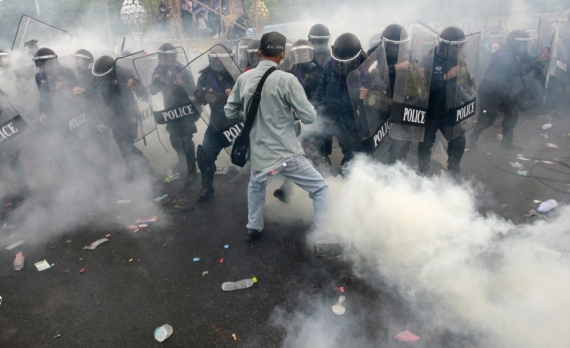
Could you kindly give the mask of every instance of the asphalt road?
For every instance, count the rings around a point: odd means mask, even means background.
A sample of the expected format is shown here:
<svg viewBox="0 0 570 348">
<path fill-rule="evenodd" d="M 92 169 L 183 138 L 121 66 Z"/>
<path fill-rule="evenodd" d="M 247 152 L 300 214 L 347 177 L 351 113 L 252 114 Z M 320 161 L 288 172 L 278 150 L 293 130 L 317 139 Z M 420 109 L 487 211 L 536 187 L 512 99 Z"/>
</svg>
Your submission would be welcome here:
<svg viewBox="0 0 570 348">
<path fill-rule="evenodd" d="M 267 222 L 263 240 L 253 245 L 246 244 L 243 239 L 247 217 L 247 174 L 241 172 L 234 176 L 216 175 L 216 196 L 190 212 L 172 215 L 160 207 L 164 202 L 152 203 L 142 211 L 109 200 L 110 211 L 90 216 L 88 207 L 78 210 L 84 217 L 81 222 L 57 233 L 30 239 L 12 251 L 3 249 L 17 240 L 24 231 L 0 229 L 0 294 L 3 299 L 0 309 L 0 347 L 151 347 L 161 345 L 153 339 L 153 329 L 166 323 L 174 327 L 174 334 L 161 344 L 170 347 L 278 347 L 286 337 L 286 331 L 276 318 L 276 313 L 310 313 L 324 301 L 327 306 L 336 303 L 339 285 L 345 288 L 347 315 L 328 318 L 336 325 L 348 325 L 360 335 L 376 341 L 380 347 L 395 347 L 396 322 L 407 323 L 405 328 L 424 337 L 425 346 L 468 347 L 461 338 L 444 332 L 426 333 L 398 296 L 389 291 L 377 291 L 383 284 L 371 284 L 355 276 L 352 267 L 339 259 L 317 260 L 307 246 L 305 236 L 311 225 L 302 219 L 293 219 L 285 223 Z M 517 129 L 515 142 L 524 148 L 519 153 L 529 159 L 529 176 L 520 176 L 508 163 L 516 160 L 517 153 L 501 151 L 498 146 L 499 121 L 483 134 L 478 150 L 465 152 L 462 169 L 464 179 L 478 182 L 489 198 L 480 202 L 481 213 L 493 212 L 518 224 L 528 221 L 523 215 L 535 206 L 533 200 L 555 199 L 562 204 L 569 199 L 570 169 L 557 162 L 570 154 L 570 121 L 542 119 L 535 113 L 522 115 Z M 176 199 L 167 208 L 177 204 L 192 204 L 199 188 L 198 183 L 182 192 L 182 179 L 156 189 L 155 194 L 167 193 Z M 225 292 L 221 290 L 221 283 L 254 277 L 259 281 L 247 290 Z M 124 227 L 136 218 L 148 218 L 156 215 L 160 218 L 152 226 L 134 233 Z M 17 273 L 11 263 L 18 249 L 26 254 L 26 267 Z M 19 206 L 14 200 L 14 208 L 4 208 L 3 218 L 18 226 L 14 218 Z M 110 240 L 93 250 L 81 249 L 108 234 Z M 39 273 L 33 263 L 45 259 L 55 266 Z M 355 346 L 348 341 L 341 334 L 337 339 L 339 346 Z M 407 160 L 411 166 L 416 166 L 415 147 Z M 432 172 L 436 173 L 444 167 L 432 160 Z M 552 122 L 553 129 L 544 132 L 539 126 Z M 545 148 L 546 141 L 557 144 L 559 149 Z M 346 323 L 357 319 L 360 324 L 356 326 Z M 4 202 L 13 201 L 13 197 L 6 197 Z"/>
</svg>

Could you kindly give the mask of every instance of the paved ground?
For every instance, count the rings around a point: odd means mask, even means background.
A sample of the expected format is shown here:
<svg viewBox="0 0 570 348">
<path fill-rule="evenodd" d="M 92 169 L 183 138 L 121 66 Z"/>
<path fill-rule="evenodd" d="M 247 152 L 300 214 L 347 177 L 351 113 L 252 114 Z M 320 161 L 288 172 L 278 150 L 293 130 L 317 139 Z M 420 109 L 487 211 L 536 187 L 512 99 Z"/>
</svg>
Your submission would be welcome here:
<svg viewBox="0 0 570 348">
<path fill-rule="evenodd" d="M 156 203 L 143 207 L 116 204 L 109 198 L 107 212 L 89 217 L 89 205 L 78 201 L 74 214 L 82 214 L 81 222 L 54 234 L 27 239 L 26 231 L 0 229 L 0 295 L 4 298 L 0 308 L 0 347 L 148 347 L 160 345 L 153 338 L 153 330 L 166 322 L 174 327 L 174 333 L 163 345 L 173 347 L 278 347 L 286 336 L 284 328 L 273 324 L 276 311 L 311 313 L 324 297 L 327 306 L 334 304 L 338 286 L 344 286 L 347 297 L 347 315 L 337 318 L 331 312 L 329 320 L 340 325 L 360 317 L 358 326 L 350 325 L 358 334 L 378 342 L 378 346 L 393 347 L 394 322 L 406 322 L 411 331 L 422 334 L 422 328 L 398 297 L 379 290 L 383 285 L 367 283 L 352 275 L 351 267 L 340 260 L 316 260 L 305 243 L 305 233 L 310 227 L 306 221 L 294 218 L 287 223 L 267 222 L 263 241 L 253 246 L 244 243 L 243 237 L 247 214 L 246 194 L 247 176 L 240 172 L 234 176 L 216 176 L 216 197 L 188 213 L 169 215 Z M 534 114 L 521 117 L 516 142 L 525 148 L 520 152 L 528 159 L 529 176 L 521 177 L 506 163 L 516 160 L 516 154 L 499 151 L 496 135 L 501 131 L 498 123 L 484 134 L 479 150 L 466 152 L 463 162 L 464 177 L 476 180 L 489 195 L 480 208 L 482 212 L 492 211 L 519 224 L 528 220 L 522 215 L 534 206 L 532 201 L 553 198 L 562 203 L 567 202 L 570 192 L 570 169 L 556 161 L 570 155 L 570 122 L 562 120 L 547 120 Z M 167 193 L 176 200 L 185 199 L 192 205 L 199 184 L 175 196 L 182 188 L 182 179 L 157 189 L 153 194 Z M 440 332 L 426 335 L 426 346 L 464 347 L 459 338 Z M 251 289 L 227 293 L 221 290 L 221 283 L 254 276 L 259 280 Z M 160 216 L 156 224 L 135 234 L 125 228 L 134 218 Z M 21 249 L 27 256 L 24 271 L 14 272 L 12 265 L 14 254 Z M 111 233 L 108 241 L 92 251 L 81 248 Z M 44 259 L 55 265 L 50 269 L 39 273 L 32 264 Z M 3 217 L 16 225 L 17 209 L 5 209 Z M 23 236 L 27 243 L 11 251 L 3 249 Z M 545 133 L 539 126 L 545 123 L 553 123 L 547 139 L 539 135 Z M 337 339 L 339 346 L 355 346 L 340 335 Z M 545 148 L 545 142 L 556 143 L 560 148 L 556 150 Z M 437 172 L 443 167 L 433 160 L 432 171 Z M 410 165 L 415 166 L 414 149 L 409 157 Z M 291 208 L 273 204 L 280 209 L 286 210 Z M 178 201 L 167 206 L 186 203 Z M 542 160 L 555 162 L 546 165 Z M 200 262 L 191 261 L 199 256 Z"/>
</svg>

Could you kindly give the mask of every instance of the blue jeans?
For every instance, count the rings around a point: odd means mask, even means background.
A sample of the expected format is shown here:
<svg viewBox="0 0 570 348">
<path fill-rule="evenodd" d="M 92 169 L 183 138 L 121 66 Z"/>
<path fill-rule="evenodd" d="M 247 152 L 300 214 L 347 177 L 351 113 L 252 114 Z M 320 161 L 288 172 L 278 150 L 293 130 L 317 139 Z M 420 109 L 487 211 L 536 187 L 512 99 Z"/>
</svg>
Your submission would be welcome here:
<svg viewBox="0 0 570 348">
<path fill-rule="evenodd" d="M 279 173 L 303 189 L 309 192 L 309 197 L 313 200 L 313 204 L 315 216 L 315 224 L 318 231 L 323 224 L 323 214 L 329 205 L 330 199 L 329 187 L 325 180 L 307 160 L 302 155 L 298 155 L 291 160 L 287 164 Z M 264 226 L 264 219 L 263 215 L 265 202 L 267 181 L 261 183 L 257 182 L 256 177 L 260 172 L 252 170 L 248 187 L 248 221 L 247 228 L 262 231 Z"/>
</svg>

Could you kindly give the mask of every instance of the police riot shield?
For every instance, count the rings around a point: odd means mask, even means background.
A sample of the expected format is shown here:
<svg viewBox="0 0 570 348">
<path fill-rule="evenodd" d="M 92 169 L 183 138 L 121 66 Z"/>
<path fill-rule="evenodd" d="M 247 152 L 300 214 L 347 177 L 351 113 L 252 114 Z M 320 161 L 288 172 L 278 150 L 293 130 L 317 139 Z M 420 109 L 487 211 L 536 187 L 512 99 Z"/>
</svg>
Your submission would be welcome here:
<svg viewBox="0 0 570 348">
<path fill-rule="evenodd" d="M 539 24 L 539 29 L 536 48 L 535 53 L 536 56 L 540 55 L 543 51 L 549 51 L 552 55 L 555 49 L 556 32 L 556 28 L 546 19 L 542 19 Z M 543 87 L 543 98 L 547 97 L 546 96 L 546 91 L 548 88 L 549 81 L 549 77 L 554 74 L 555 68 L 555 59 L 551 58 L 544 66 L 541 70 L 542 74 L 537 74 L 538 76 L 540 85 Z"/>
<path fill-rule="evenodd" d="M 185 118 L 190 118 L 194 122 L 198 119 L 200 108 L 195 107 L 195 101 L 192 101 L 180 86 L 184 85 L 189 89 L 195 90 L 195 80 L 190 71 L 182 69 L 188 64 L 186 53 L 182 47 L 177 47 L 171 50 L 161 51 L 145 56 L 139 57 L 134 59 L 134 65 L 137 76 L 141 84 L 149 93 L 149 102 L 153 113 L 154 119 L 157 124 L 165 124 Z M 184 70 L 181 74 L 177 75 L 180 70 Z"/>
<path fill-rule="evenodd" d="M 62 56 L 67 53 L 72 37 L 68 32 L 40 21 L 28 16 L 22 16 L 21 18 L 11 50 L 13 55 L 20 55 L 26 58 L 31 58 L 39 48 L 44 47 L 51 48 L 53 51 Z"/>
<path fill-rule="evenodd" d="M 409 50 L 399 50 L 398 64 L 407 65 L 406 69 L 396 69 L 391 113 L 390 120 L 390 130 L 389 134 L 392 139 L 406 141 L 422 142 L 424 138 L 425 126 L 425 119 L 428 105 L 432 70 L 425 66 L 432 66 L 437 38 L 415 26 L 412 31 Z"/>
<path fill-rule="evenodd" d="M 35 137 L 34 133 L 18 112 L 12 105 L 5 94 L 0 90 L 0 160 L 5 158 L 13 154 L 21 148 L 33 141 Z"/>
<path fill-rule="evenodd" d="M 145 138 L 149 134 L 156 130 L 156 122 L 152 110 L 148 91 L 141 83 L 137 76 L 134 63 L 135 59 L 139 58 L 144 56 L 143 52 L 138 52 L 131 55 L 120 57 L 115 60 L 116 81 L 121 92 L 121 96 L 122 112 L 127 123 L 130 135 L 135 142 Z"/>
<path fill-rule="evenodd" d="M 346 81 L 357 127 L 358 133 L 362 141 L 370 144 L 370 149 L 379 156 L 383 155 L 388 148 L 386 139 L 389 127 L 388 120 L 391 110 L 391 92 L 389 72 L 384 45 L 381 45 L 374 53 L 370 55 L 360 67 L 348 74 Z"/>
<path fill-rule="evenodd" d="M 568 65 L 570 62 L 570 20 L 562 20 L 556 22 L 555 25 L 557 29 L 555 49 L 553 53 L 553 58 L 550 60 L 554 59 L 554 76 L 566 83 L 569 81 L 568 76 Z"/>
<path fill-rule="evenodd" d="M 256 40 L 257 39 L 248 38 L 237 40 L 235 61 L 240 70 L 243 71 L 249 66 L 248 59 L 248 54 L 247 49 L 249 44 Z"/>
<path fill-rule="evenodd" d="M 466 36 L 463 40 L 455 41 L 456 45 L 450 44 L 447 50 L 448 67 L 458 67 L 456 78 L 447 80 L 445 128 L 443 133 L 446 139 L 451 140 L 456 138 L 474 127 L 474 118 L 476 107 L 476 92 L 475 79 L 477 67 L 478 50 L 480 43 L 480 32 Z"/>
<path fill-rule="evenodd" d="M 225 146 L 230 146 L 243 127 L 236 121 L 228 120 L 225 115 L 224 108 L 229 94 L 241 72 L 233 59 L 233 54 L 223 45 L 216 45 L 194 59 L 176 74 L 178 80 L 182 80 L 187 76 L 194 76 L 196 80 L 196 85 L 185 83 L 179 84 L 189 99 L 195 104 L 204 123 L 198 125 L 198 131 L 196 143 L 200 143 L 207 129 L 214 134 L 220 134 Z"/>
</svg>

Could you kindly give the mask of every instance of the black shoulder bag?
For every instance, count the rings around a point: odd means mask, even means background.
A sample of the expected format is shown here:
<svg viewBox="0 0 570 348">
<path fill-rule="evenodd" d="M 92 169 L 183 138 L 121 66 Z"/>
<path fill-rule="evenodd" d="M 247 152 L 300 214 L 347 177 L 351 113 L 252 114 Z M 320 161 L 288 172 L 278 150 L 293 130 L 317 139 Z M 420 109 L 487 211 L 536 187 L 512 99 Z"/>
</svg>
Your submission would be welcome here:
<svg viewBox="0 0 570 348">
<path fill-rule="evenodd" d="M 253 96 L 248 112 L 247 112 L 245 124 L 243 129 L 239 135 L 235 140 L 232 148 L 231 157 L 232 163 L 242 168 L 247 162 L 247 153 L 250 147 L 250 142 L 249 135 L 258 110 L 261 98 L 261 92 L 266 79 L 273 72 L 278 69 L 272 67 L 266 71 L 259 83 Z"/>
<path fill-rule="evenodd" d="M 514 95 L 514 101 L 518 109 L 523 112 L 533 109 L 539 105 L 539 101 L 529 88 L 527 88 L 526 83 L 523 77 L 520 77 L 522 84 L 523 88 Z"/>
</svg>

